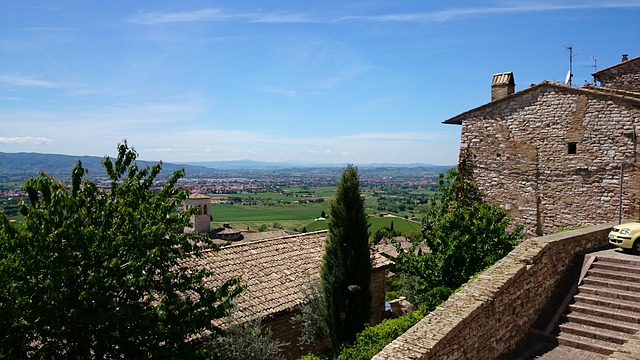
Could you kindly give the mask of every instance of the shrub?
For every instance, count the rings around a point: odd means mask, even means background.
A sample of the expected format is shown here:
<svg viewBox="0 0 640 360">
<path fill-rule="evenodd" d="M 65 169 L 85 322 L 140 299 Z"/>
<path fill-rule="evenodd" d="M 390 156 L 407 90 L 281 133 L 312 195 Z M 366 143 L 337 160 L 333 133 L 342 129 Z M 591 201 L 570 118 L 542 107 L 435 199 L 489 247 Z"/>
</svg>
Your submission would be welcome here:
<svg viewBox="0 0 640 360">
<path fill-rule="evenodd" d="M 355 343 L 352 347 L 344 348 L 336 359 L 343 360 L 369 359 L 381 351 L 387 345 L 404 333 L 415 324 L 423 317 L 422 312 L 415 311 L 404 315 L 395 319 L 388 319 L 373 327 L 366 327 L 362 332 L 357 335 Z"/>
<path fill-rule="evenodd" d="M 216 352 L 217 355 L 226 360 L 243 360 L 247 359 L 262 360 L 283 359 L 279 353 L 281 348 L 284 344 L 272 338 L 272 332 L 270 328 L 262 326 L 262 320 L 258 318 L 254 320 L 241 325 L 233 325 L 226 329 L 225 334 L 213 338 L 205 347 Z"/>
<path fill-rule="evenodd" d="M 319 281 L 311 281 L 307 287 L 303 288 L 302 292 L 306 301 L 300 308 L 300 313 L 293 317 L 292 322 L 300 327 L 302 334 L 299 340 L 299 345 L 307 345 L 317 343 L 326 337 L 327 334 L 324 322 L 324 309 L 325 305 L 323 300 L 322 291 L 322 287 Z"/>
</svg>

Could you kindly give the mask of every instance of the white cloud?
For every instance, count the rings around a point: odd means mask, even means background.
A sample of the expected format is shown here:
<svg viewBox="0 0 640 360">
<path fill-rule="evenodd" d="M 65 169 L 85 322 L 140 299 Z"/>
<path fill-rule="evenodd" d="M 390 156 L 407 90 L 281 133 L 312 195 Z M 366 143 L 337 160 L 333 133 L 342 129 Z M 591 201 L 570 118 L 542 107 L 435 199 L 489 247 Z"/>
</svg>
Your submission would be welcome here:
<svg viewBox="0 0 640 360">
<path fill-rule="evenodd" d="M 143 25 L 150 25 L 172 23 L 207 21 L 213 21 L 225 19 L 226 17 L 222 15 L 222 10 L 207 8 L 207 9 L 179 12 L 159 12 L 141 13 L 129 19 L 131 23 Z"/>
<path fill-rule="evenodd" d="M 41 137 L 31 137 L 27 136 L 25 137 L 0 137 L 0 144 L 45 144 L 53 142 L 53 140 L 47 138 Z"/>
<path fill-rule="evenodd" d="M 333 21 L 329 18 L 322 18 L 301 13 L 283 12 L 275 12 L 271 13 L 259 13 L 246 15 L 250 20 L 250 22 L 265 23 L 325 23 Z"/>
<path fill-rule="evenodd" d="M 423 141 L 432 140 L 440 138 L 444 135 L 444 132 L 401 132 L 391 133 L 373 132 L 371 133 L 367 133 L 348 135 L 340 136 L 340 138 L 349 139 L 375 140 L 386 141 L 406 140 L 417 141 Z"/>
<path fill-rule="evenodd" d="M 640 8 L 640 2 L 633 0 L 612 2 L 595 1 L 581 2 L 520 2 L 504 1 L 503 5 L 451 8 L 433 11 L 387 14 L 361 15 L 357 14 L 349 15 L 338 15 L 339 9 L 333 14 L 322 15 L 281 11 L 265 12 L 261 11 L 253 12 L 227 13 L 220 9 L 209 8 L 198 10 L 175 12 L 157 12 L 139 13 L 128 20 L 132 23 L 143 25 L 150 25 L 207 21 L 225 21 L 238 20 L 259 23 L 328 23 L 358 21 L 383 22 L 440 22 L 452 20 L 458 20 L 469 17 L 499 14 L 541 12 L 563 10 L 597 9 L 620 8 Z"/>
<path fill-rule="evenodd" d="M 58 84 L 44 80 L 31 76 L 22 75 L 16 74 L 0 74 L 0 83 L 5 84 L 11 86 L 30 87 L 51 88 L 61 88 L 62 86 Z"/>
<path fill-rule="evenodd" d="M 635 8 L 640 7 L 639 1 L 629 1 L 607 2 L 595 1 L 597 2 L 563 3 L 523 2 L 505 2 L 505 5 L 499 6 L 466 7 L 456 8 L 451 8 L 434 11 L 390 14 L 374 15 L 353 15 L 341 17 L 335 20 L 340 22 L 353 21 L 394 22 L 420 22 L 424 23 L 433 22 L 442 22 L 452 20 L 458 20 L 469 17 L 499 14 L 545 12 L 549 11 L 566 10 L 596 9 L 613 8 Z"/>
<path fill-rule="evenodd" d="M 281 88 L 274 86 L 265 86 L 261 88 L 263 92 L 276 95 L 284 95 L 288 97 L 296 97 L 298 93 L 296 90 L 292 90 L 283 88 Z"/>
</svg>

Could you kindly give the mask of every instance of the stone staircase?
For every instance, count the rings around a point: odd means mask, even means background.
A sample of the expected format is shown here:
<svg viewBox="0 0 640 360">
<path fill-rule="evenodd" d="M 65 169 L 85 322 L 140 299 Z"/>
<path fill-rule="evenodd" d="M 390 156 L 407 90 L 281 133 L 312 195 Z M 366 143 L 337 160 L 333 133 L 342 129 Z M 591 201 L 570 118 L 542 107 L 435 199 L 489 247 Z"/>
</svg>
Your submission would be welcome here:
<svg viewBox="0 0 640 360">
<path fill-rule="evenodd" d="M 560 332 L 557 339 L 559 345 L 588 351 L 599 354 L 610 355 L 622 344 L 629 340 L 631 336 L 640 330 L 640 256 L 602 256 L 598 255 L 583 274 L 577 293 L 573 298 L 573 303 L 568 306 L 567 312 L 564 316 L 564 323 L 559 324 Z"/>
</svg>

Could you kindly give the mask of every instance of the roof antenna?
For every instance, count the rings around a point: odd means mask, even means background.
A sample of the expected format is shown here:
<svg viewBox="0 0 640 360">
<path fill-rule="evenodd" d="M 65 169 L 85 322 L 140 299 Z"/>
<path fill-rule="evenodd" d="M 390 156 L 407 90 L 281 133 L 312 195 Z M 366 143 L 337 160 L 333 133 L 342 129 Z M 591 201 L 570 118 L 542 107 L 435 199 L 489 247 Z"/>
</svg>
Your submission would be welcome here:
<svg viewBox="0 0 640 360">
<path fill-rule="evenodd" d="M 586 65 L 582 67 L 591 67 L 594 69 L 593 72 L 594 73 L 598 72 L 597 71 L 597 59 L 593 56 L 591 56 L 591 58 L 593 61 L 593 65 Z M 592 84 L 595 85 L 596 85 L 596 82 L 595 75 L 592 80 Z M 586 84 L 586 79 L 585 82 Z"/>
<path fill-rule="evenodd" d="M 564 45 L 563 47 L 569 50 L 570 56 L 569 55 L 570 65 L 569 70 L 565 79 L 565 84 L 569 85 L 570 87 L 572 84 L 572 79 L 573 75 L 572 70 L 572 61 L 574 56 L 573 53 L 573 47 L 570 45 Z"/>
</svg>

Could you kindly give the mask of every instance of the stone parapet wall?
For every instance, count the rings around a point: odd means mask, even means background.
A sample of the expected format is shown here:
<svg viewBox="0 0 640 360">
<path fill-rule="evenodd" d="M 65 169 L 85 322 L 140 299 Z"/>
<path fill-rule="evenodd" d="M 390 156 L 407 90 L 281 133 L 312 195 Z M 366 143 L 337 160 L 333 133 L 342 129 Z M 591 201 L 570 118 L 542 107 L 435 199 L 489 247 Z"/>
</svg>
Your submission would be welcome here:
<svg viewBox="0 0 640 360">
<path fill-rule="evenodd" d="M 633 133 L 640 128 L 640 108 L 624 100 L 612 98 L 590 91 L 552 84 L 544 84 L 522 92 L 520 96 L 482 108 L 465 118 L 462 124 L 461 148 L 470 150 L 475 164 L 473 177 L 487 202 L 500 204 L 516 222 L 524 225 L 529 234 L 542 235 L 554 232 L 557 228 L 596 224 L 617 219 L 620 182 L 620 166 L 624 165 L 622 211 L 625 218 L 640 219 L 640 171 L 638 167 L 638 146 Z"/>
<path fill-rule="evenodd" d="M 382 350 L 372 359 L 495 359 L 516 347 L 526 336 L 542 310 L 548 302 L 572 261 L 580 254 L 608 246 L 607 235 L 614 224 L 605 224 L 526 240 L 506 256 L 461 289 L 443 304 Z"/>
</svg>

